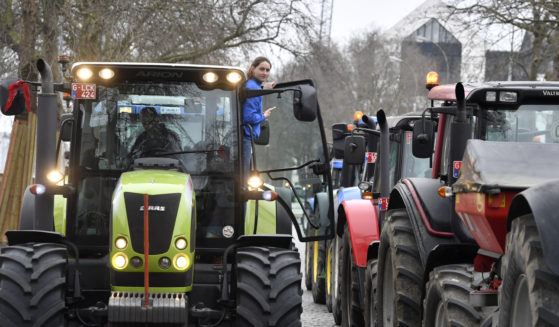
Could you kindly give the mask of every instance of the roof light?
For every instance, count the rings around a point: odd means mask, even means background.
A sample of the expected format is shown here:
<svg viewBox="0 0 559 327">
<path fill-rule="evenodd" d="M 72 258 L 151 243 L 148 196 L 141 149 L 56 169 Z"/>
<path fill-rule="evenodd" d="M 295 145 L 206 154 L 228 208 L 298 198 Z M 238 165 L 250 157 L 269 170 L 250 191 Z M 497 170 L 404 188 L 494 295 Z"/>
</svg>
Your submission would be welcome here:
<svg viewBox="0 0 559 327">
<path fill-rule="evenodd" d="M 273 201 L 277 199 L 278 195 L 276 192 L 269 190 L 264 192 L 263 191 L 262 198 L 263 200 L 268 201 Z"/>
<path fill-rule="evenodd" d="M 30 188 L 30 192 L 35 195 L 40 195 L 45 193 L 46 189 L 47 188 L 43 185 L 41 184 L 33 184 Z"/>
<path fill-rule="evenodd" d="M 50 182 L 55 183 L 57 183 L 61 181 L 64 177 L 64 176 L 60 171 L 56 170 L 52 170 L 47 174 L 47 178 Z"/>
<path fill-rule="evenodd" d="M 208 72 L 203 75 L 203 80 L 208 83 L 215 83 L 218 79 L 218 75 L 212 72 Z"/>
<path fill-rule="evenodd" d="M 348 124 L 347 127 L 348 132 L 350 132 L 354 130 L 355 126 L 352 124 Z"/>
<path fill-rule="evenodd" d="M 517 100 L 518 96 L 516 92 L 505 92 L 501 91 L 499 94 L 499 101 L 501 102 L 505 102 L 512 103 L 517 102 Z"/>
<path fill-rule="evenodd" d="M 439 75 L 435 72 L 429 72 L 426 76 L 426 88 L 430 90 L 432 88 L 439 85 Z"/>
<path fill-rule="evenodd" d="M 235 71 L 234 71 L 227 74 L 226 78 L 230 83 L 235 84 L 239 82 L 242 78 L 241 74 Z"/>
<path fill-rule="evenodd" d="M 93 75 L 93 73 L 91 69 L 87 67 L 82 67 L 77 70 L 76 75 L 80 80 L 85 81 L 89 80 Z"/>
<path fill-rule="evenodd" d="M 257 175 L 253 175 L 248 179 L 247 183 L 249 186 L 256 189 L 263 185 L 263 182 L 261 178 Z"/>
<path fill-rule="evenodd" d="M 113 70 L 109 68 L 105 68 L 101 70 L 100 70 L 98 74 L 103 79 L 111 79 L 115 74 Z"/>
<path fill-rule="evenodd" d="M 355 121 L 359 121 L 363 116 L 363 112 L 359 111 L 355 111 L 354 115 L 354 119 Z"/>
<path fill-rule="evenodd" d="M 497 99 L 497 92 L 495 91 L 487 91 L 486 94 L 485 100 L 488 102 L 495 102 Z"/>
</svg>

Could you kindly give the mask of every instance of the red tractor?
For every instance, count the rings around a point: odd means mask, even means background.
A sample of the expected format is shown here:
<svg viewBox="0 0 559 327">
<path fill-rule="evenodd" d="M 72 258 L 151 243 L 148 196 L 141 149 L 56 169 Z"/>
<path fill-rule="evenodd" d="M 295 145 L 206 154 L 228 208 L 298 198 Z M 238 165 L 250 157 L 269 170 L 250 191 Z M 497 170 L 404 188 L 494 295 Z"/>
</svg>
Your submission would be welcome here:
<svg viewBox="0 0 559 327">
<path fill-rule="evenodd" d="M 555 205 L 552 201 L 558 193 L 557 182 L 543 182 L 559 178 L 559 173 L 552 169 L 559 156 L 559 142 L 559 83 L 517 82 L 491 82 L 477 85 L 469 84 L 445 85 L 432 88 L 428 93 L 433 105 L 424 111 L 430 115 L 414 124 L 414 156 L 433 159 L 432 177 L 402 179 L 391 191 L 388 210 L 381 227 L 379 248 L 369 260 L 378 259 L 377 282 L 373 284 L 374 301 L 368 305 L 379 326 L 448 326 L 453 325 L 474 326 L 491 322 L 494 305 L 500 304 L 500 324 L 504 326 L 558 325 L 558 265 L 551 253 L 559 227 L 559 220 L 553 218 Z M 435 141 L 434 130 L 434 118 L 439 118 Z M 438 99 L 441 105 L 433 106 Z"/>
</svg>

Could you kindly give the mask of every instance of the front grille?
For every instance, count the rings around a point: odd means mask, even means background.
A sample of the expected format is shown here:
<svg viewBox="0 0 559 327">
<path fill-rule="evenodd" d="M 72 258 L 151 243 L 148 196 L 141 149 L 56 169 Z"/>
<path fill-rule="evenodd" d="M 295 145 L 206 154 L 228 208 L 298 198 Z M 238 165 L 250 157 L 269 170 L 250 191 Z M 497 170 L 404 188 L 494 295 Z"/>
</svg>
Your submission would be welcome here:
<svg viewBox="0 0 559 327">
<path fill-rule="evenodd" d="M 192 283 L 192 267 L 185 272 L 177 273 L 163 273 L 149 272 L 149 287 L 181 287 L 190 286 Z M 140 287 L 144 286 L 144 272 L 114 272 L 110 272 L 113 276 L 112 281 L 113 285 L 117 286 Z"/>
<path fill-rule="evenodd" d="M 174 193 L 172 194 L 150 195 L 148 200 L 149 204 L 149 242 L 150 246 L 149 251 L 150 254 L 161 254 L 168 251 L 171 241 L 181 195 L 180 193 Z M 144 213 L 143 209 L 144 203 L 144 194 L 125 192 L 124 196 L 130 232 L 131 241 L 133 250 L 142 254 L 144 253 Z"/>
</svg>

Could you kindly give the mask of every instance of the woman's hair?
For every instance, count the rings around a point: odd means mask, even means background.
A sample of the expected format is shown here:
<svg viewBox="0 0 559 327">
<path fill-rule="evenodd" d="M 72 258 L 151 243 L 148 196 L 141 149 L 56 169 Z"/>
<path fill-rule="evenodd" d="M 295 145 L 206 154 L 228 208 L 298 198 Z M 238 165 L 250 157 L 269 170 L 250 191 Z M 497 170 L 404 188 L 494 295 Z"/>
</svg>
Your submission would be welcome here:
<svg viewBox="0 0 559 327">
<path fill-rule="evenodd" d="M 263 56 L 259 56 L 254 59 L 247 73 L 247 78 L 250 79 L 254 77 L 253 72 L 254 68 L 255 68 L 263 62 L 268 62 L 266 63 L 270 64 L 270 69 L 272 66 L 270 60 Z"/>
</svg>

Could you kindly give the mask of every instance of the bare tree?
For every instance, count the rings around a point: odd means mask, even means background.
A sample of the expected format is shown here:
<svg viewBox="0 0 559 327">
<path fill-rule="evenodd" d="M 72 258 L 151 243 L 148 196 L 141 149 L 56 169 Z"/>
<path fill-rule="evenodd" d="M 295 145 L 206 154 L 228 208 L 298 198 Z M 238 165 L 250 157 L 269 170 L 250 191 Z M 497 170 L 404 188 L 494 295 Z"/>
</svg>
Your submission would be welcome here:
<svg viewBox="0 0 559 327">
<path fill-rule="evenodd" d="M 450 6 L 452 14 L 461 17 L 467 24 L 467 28 L 486 28 L 497 25 L 504 26 L 513 26 L 527 33 L 523 47 L 528 52 L 526 61 L 515 59 L 524 57 L 510 57 L 515 60 L 514 64 L 522 67 L 528 79 L 535 80 L 540 72 L 546 73 L 547 79 L 557 80 L 559 76 L 559 56 L 557 52 L 559 44 L 559 38 L 556 32 L 559 26 L 559 1 L 555 0 L 538 1 L 530 0 L 503 0 L 499 1 L 489 0 L 478 0 L 474 1 L 454 0 Z M 545 67 L 553 61 L 553 67 Z"/>
</svg>

